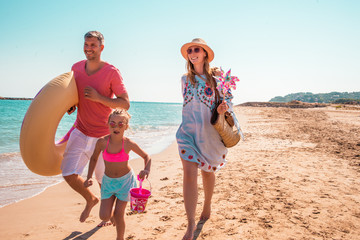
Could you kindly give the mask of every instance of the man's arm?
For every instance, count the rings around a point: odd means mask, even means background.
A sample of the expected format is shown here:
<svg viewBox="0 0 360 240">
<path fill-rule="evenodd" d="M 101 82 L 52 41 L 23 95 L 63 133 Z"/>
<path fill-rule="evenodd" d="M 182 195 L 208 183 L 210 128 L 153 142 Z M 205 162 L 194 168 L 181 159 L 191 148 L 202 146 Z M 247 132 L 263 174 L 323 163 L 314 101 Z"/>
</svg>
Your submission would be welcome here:
<svg viewBox="0 0 360 240">
<path fill-rule="evenodd" d="M 123 93 L 119 95 L 116 96 L 116 98 L 109 98 L 100 94 L 93 88 L 89 86 L 87 86 L 84 90 L 84 94 L 86 99 L 88 99 L 92 101 L 98 102 L 104 105 L 114 109 L 115 108 L 122 108 L 128 110 L 130 107 L 129 98 L 127 93 Z"/>
</svg>

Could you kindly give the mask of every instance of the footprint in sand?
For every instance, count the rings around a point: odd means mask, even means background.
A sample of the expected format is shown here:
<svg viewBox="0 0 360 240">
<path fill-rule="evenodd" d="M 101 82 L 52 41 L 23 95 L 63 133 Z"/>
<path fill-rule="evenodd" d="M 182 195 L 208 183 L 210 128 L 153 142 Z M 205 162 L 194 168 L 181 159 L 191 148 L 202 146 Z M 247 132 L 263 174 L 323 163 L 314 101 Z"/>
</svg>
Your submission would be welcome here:
<svg viewBox="0 0 360 240">
<path fill-rule="evenodd" d="M 162 221 L 166 221 L 171 220 L 171 217 L 169 216 L 164 216 L 160 217 L 161 222 Z"/>
<path fill-rule="evenodd" d="M 156 233 L 152 233 L 155 235 L 159 234 L 160 233 L 164 233 L 165 232 L 165 228 L 160 226 L 155 228 L 154 229 Z"/>
</svg>

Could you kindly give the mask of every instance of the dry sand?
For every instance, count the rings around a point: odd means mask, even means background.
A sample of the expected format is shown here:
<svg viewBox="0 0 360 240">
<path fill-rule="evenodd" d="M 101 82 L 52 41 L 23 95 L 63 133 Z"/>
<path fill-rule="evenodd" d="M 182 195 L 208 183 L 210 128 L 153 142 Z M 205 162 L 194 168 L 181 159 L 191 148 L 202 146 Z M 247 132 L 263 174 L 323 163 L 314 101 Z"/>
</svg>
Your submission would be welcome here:
<svg viewBox="0 0 360 240">
<path fill-rule="evenodd" d="M 323 108 L 299 109 L 260 107 L 236 107 L 236 111 L 247 140 L 228 150 L 228 165 L 218 172 L 212 207 L 212 217 L 204 224 L 198 224 L 195 239 L 360 239 L 360 110 L 338 109 L 330 106 Z M 86 223 L 80 223 L 78 219 L 84 206 L 84 201 L 65 184 L 61 183 L 32 198 L 4 207 L 0 209 L 0 239 L 67 239 L 116 239 L 116 229 L 111 226 L 99 228 L 95 226 L 100 222 L 98 217 L 99 205 L 95 207 Z M 152 196 L 149 200 L 146 214 L 133 214 L 128 210 L 126 218 L 126 239 L 181 239 L 186 229 L 186 216 L 184 211 L 182 195 L 182 168 L 177 152 L 177 147 L 175 143 L 163 152 L 153 156 L 153 165 L 150 179 L 152 186 Z M 200 194 L 197 214 L 200 215 L 203 199 L 202 188 L 199 184 Z M 130 162 L 136 172 L 143 166 L 140 160 Z M 92 186 L 93 191 L 99 194 L 98 186 Z"/>
</svg>

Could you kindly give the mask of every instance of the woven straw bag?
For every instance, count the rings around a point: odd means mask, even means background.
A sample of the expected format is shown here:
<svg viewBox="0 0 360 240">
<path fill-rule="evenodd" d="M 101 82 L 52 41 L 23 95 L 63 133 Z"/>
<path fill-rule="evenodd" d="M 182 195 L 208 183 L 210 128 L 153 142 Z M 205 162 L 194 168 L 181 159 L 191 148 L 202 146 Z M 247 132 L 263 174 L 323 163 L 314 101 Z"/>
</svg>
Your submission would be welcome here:
<svg viewBox="0 0 360 240">
<path fill-rule="evenodd" d="M 225 119 L 225 114 L 219 114 L 218 118 L 214 125 L 213 125 L 221 137 L 225 147 L 229 148 L 234 146 L 239 142 L 241 137 L 239 132 L 235 125 L 231 126 L 228 123 Z"/>
<path fill-rule="evenodd" d="M 211 120 L 210 121 L 221 137 L 225 147 L 229 148 L 234 146 L 240 141 L 241 135 L 241 130 L 235 117 L 234 113 L 226 112 L 224 113 L 226 114 L 221 114 L 221 115 L 217 113 L 217 108 L 220 103 L 219 93 L 218 92 L 216 88 L 215 93 L 215 106 L 212 112 Z M 233 120 L 236 120 L 237 124 L 233 124 L 236 122 Z"/>
</svg>

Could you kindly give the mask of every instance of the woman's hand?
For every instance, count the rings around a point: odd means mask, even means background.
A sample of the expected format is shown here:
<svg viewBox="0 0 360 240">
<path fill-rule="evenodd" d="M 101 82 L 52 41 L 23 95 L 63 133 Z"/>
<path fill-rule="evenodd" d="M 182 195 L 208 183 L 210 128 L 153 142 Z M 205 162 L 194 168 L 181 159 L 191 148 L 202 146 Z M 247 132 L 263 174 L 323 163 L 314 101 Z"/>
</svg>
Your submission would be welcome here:
<svg viewBox="0 0 360 240">
<path fill-rule="evenodd" d="M 84 182 L 84 186 L 87 187 L 89 187 L 93 185 L 93 180 L 94 179 L 90 178 L 88 179 Z"/>
<path fill-rule="evenodd" d="M 221 76 L 222 71 L 221 70 L 221 69 L 217 67 L 213 67 L 212 70 L 212 74 L 215 76 Z"/>
<path fill-rule="evenodd" d="M 229 107 L 226 102 L 227 101 L 224 101 L 218 106 L 217 111 L 219 114 L 224 114 L 229 108 Z"/>
<path fill-rule="evenodd" d="M 141 179 L 145 179 L 145 177 L 148 178 L 150 171 L 146 170 L 141 170 L 139 174 L 139 178 Z"/>
</svg>

